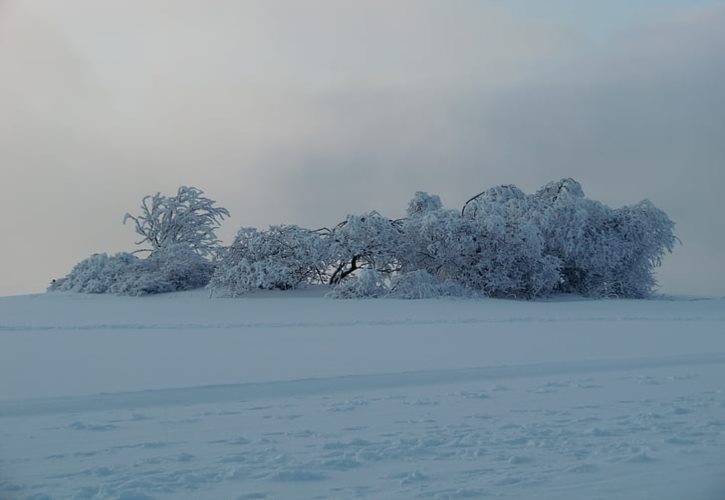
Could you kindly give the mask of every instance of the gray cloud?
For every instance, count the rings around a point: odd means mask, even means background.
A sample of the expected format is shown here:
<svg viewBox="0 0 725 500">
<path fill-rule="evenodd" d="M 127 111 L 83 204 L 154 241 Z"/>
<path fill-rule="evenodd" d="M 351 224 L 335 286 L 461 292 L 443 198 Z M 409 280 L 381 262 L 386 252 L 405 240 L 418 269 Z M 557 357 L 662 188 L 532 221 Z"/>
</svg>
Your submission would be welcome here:
<svg viewBox="0 0 725 500">
<path fill-rule="evenodd" d="M 349 212 L 375 209 L 393 216 L 401 215 L 408 198 L 416 189 L 439 193 L 448 205 L 457 206 L 471 193 L 497 183 L 515 183 L 530 191 L 549 180 L 569 175 L 580 179 L 589 195 L 616 206 L 648 197 L 674 217 L 684 245 L 666 261 L 660 277 L 665 290 L 723 294 L 724 272 L 719 264 L 725 226 L 717 216 L 724 179 L 725 94 L 717 82 L 725 81 L 723 7 L 686 8 L 606 42 L 594 41 L 565 27 L 469 1 L 455 8 L 437 2 L 304 2 L 216 2 L 213 10 L 204 2 L 124 2 L 100 4 L 84 0 L 61 4 L 39 1 L 9 2 L 0 13 L 0 107 L 11 111 L 0 118 L 0 181 L 3 186 L 1 233 L 16 243 L 0 249 L 0 294 L 37 290 L 91 252 L 129 249 L 133 240 L 132 228 L 119 225 L 123 213 L 136 207 L 143 193 L 173 190 L 179 184 L 199 185 L 233 212 L 222 233 L 228 240 L 239 226 L 287 222 L 315 226 L 329 224 Z"/>
</svg>

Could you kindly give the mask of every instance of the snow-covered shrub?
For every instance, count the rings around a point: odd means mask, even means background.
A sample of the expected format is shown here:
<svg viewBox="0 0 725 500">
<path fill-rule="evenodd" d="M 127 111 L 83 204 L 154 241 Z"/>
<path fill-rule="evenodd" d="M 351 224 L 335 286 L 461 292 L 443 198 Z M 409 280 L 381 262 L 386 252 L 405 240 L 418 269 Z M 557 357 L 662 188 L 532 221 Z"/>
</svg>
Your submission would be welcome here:
<svg viewBox="0 0 725 500">
<path fill-rule="evenodd" d="M 153 252 L 173 244 L 184 243 L 201 256 L 213 256 L 218 247 L 219 241 L 216 236 L 215 231 L 225 217 L 229 216 L 227 209 L 215 206 L 215 201 L 203 196 L 203 191 L 194 187 L 180 186 L 175 196 L 164 196 L 158 193 L 144 197 L 141 206 L 141 214 L 137 216 L 127 213 L 124 218 L 124 223 L 131 219 L 134 223 L 136 232 L 143 237 L 137 244 L 149 244 Z"/>
<path fill-rule="evenodd" d="M 100 253 L 91 256 L 76 264 L 67 276 L 53 281 L 48 290 L 53 291 L 65 291 L 96 294 L 107 293 L 112 286 L 119 280 L 123 279 L 140 260 L 136 257 L 128 253 L 120 253 L 110 256 L 105 253 Z"/>
<path fill-rule="evenodd" d="M 325 238 L 329 241 L 332 270 L 330 284 L 337 284 L 354 274 L 358 269 L 370 269 L 381 272 L 388 273 L 400 270 L 400 256 L 403 246 L 403 231 L 399 222 L 388 219 L 375 212 L 371 212 L 363 215 L 348 215 L 346 219 L 335 227 Z"/>
<path fill-rule="evenodd" d="M 428 272 L 424 270 L 417 270 L 397 274 L 392 277 L 389 291 L 386 294 L 387 297 L 405 299 L 423 299 L 445 297 L 462 297 L 471 295 L 471 291 L 457 283 L 449 281 L 443 281 Z"/>
<path fill-rule="evenodd" d="M 177 243 L 163 247 L 145 259 L 138 259 L 125 275 L 120 277 L 112 284 L 108 291 L 120 295 L 144 295 L 202 288 L 208 284 L 214 269 L 214 265 L 199 255 L 186 244 Z"/>
<path fill-rule="evenodd" d="M 388 294 L 389 290 L 388 284 L 386 283 L 387 277 L 385 273 L 372 269 L 362 269 L 352 277 L 337 284 L 325 297 L 336 299 L 347 299 L 378 298 L 383 297 Z"/>
<path fill-rule="evenodd" d="M 209 282 L 213 269 L 213 265 L 201 257 L 186 245 L 177 244 L 162 248 L 144 260 L 127 253 L 121 253 L 111 256 L 104 254 L 96 254 L 80 262 L 67 276 L 56 281 L 49 287 L 49 291 L 68 291 L 84 293 L 109 293 L 121 295 L 141 295 L 186 290 L 203 287 Z"/>
<path fill-rule="evenodd" d="M 253 228 L 242 228 L 238 233 L 232 245 L 223 252 L 210 283 L 210 288 L 233 295 L 243 294 L 254 289 L 293 289 L 304 283 L 321 283 L 325 281 L 328 256 L 328 244 L 317 232 L 290 225 L 288 226 L 271 226 L 268 231 L 259 231 Z"/>
</svg>

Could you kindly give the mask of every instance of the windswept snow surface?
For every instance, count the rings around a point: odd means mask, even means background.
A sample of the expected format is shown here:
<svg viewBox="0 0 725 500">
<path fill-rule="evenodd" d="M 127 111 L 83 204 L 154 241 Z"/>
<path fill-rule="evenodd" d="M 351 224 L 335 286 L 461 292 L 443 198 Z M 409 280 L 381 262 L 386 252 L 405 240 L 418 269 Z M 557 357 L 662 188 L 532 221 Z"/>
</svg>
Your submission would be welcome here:
<svg viewBox="0 0 725 500">
<path fill-rule="evenodd" d="M 208 292 L 191 292 L 144 298 L 59 294 L 0 298 L 0 499 L 86 498 L 90 499 L 415 498 L 668 499 L 723 500 L 725 489 L 725 300 L 676 298 L 643 301 L 562 299 L 532 302 L 496 300 L 325 300 L 315 288 L 295 293 L 263 293 L 244 298 L 208 300 Z"/>
</svg>

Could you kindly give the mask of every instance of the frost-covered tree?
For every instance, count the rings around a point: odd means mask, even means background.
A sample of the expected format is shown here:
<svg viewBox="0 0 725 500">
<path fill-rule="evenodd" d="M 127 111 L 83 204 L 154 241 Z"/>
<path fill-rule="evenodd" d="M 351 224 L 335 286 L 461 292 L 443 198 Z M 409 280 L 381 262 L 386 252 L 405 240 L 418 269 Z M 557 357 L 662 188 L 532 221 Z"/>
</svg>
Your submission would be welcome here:
<svg viewBox="0 0 725 500">
<path fill-rule="evenodd" d="M 426 192 L 417 191 L 409 202 L 407 210 L 407 216 L 412 217 L 424 214 L 429 212 L 438 210 L 442 208 L 442 203 L 438 195 L 431 195 Z"/>
<path fill-rule="evenodd" d="M 403 229 L 405 236 L 407 251 L 402 253 L 403 264 L 402 269 L 407 272 L 422 270 L 441 278 L 457 280 L 460 274 L 460 270 L 470 264 L 470 256 L 476 252 L 478 231 L 475 224 L 469 219 L 465 219 L 453 210 L 440 209 L 419 214 L 404 221 Z"/>
<path fill-rule="evenodd" d="M 572 179 L 564 179 L 544 185 L 531 199 L 536 209 L 531 216 L 543 233 L 545 244 L 545 252 L 560 259 L 561 263 L 561 282 L 559 287 L 561 291 L 589 294 L 593 292 L 591 282 L 594 277 L 604 272 L 612 256 L 604 257 L 608 244 L 606 230 L 606 222 L 611 214 L 611 209 L 603 204 L 586 198 L 580 184 Z"/>
<path fill-rule="evenodd" d="M 215 272 L 210 282 L 210 288 L 233 295 L 243 294 L 254 289 L 293 289 L 304 283 L 321 283 L 327 280 L 327 264 L 329 257 L 328 244 L 318 232 L 291 225 L 285 226 L 272 226 L 266 231 L 259 231 L 253 228 L 242 228 L 238 233 L 232 245 L 223 251 Z"/>
<path fill-rule="evenodd" d="M 597 296 L 642 297 L 649 295 L 656 285 L 654 270 L 660 264 L 665 253 L 672 251 L 676 238 L 674 234 L 674 224 L 665 213 L 646 200 L 635 205 L 614 209 L 596 201 L 586 198 L 580 184 L 571 178 L 547 184 L 532 197 L 533 210 L 531 218 L 541 230 L 544 237 L 546 253 L 558 258 L 561 263 L 561 291 Z"/>
<path fill-rule="evenodd" d="M 326 234 L 326 238 L 329 242 L 332 268 L 330 280 L 330 284 L 337 284 L 361 269 L 370 269 L 384 273 L 390 273 L 400 269 L 400 257 L 403 233 L 401 222 L 388 219 L 375 212 L 371 212 L 363 215 L 348 215 L 346 219 Z"/>
<path fill-rule="evenodd" d="M 674 234 L 674 223 L 665 212 L 658 208 L 650 201 L 646 199 L 634 205 L 623 207 L 614 211 L 613 226 L 620 238 L 630 246 L 625 253 L 625 260 L 640 261 L 644 265 L 653 267 L 661 265 L 663 257 L 672 251 L 677 240 Z"/>
<path fill-rule="evenodd" d="M 471 218 L 475 218 L 481 213 L 486 213 L 495 212 L 502 213 L 504 209 L 509 212 L 516 210 L 515 216 L 522 218 L 526 217 L 528 210 L 527 198 L 526 194 L 514 185 L 500 185 L 488 189 L 478 194 L 466 201 L 461 211 L 461 215 Z"/>
<path fill-rule="evenodd" d="M 558 260 L 544 255 L 542 236 L 535 225 L 528 219 L 529 209 L 526 195 L 514 186 L 499 186 L 486 191 L 469 200 L 460 213 L 444 209 L 433 210 L 408 218 L 405 222 L 405 234 L 411 248 L 405 254 L 405 262 L 403 267 L 406 271 L 423 270 L 443 280 L 447 280 L 491 296 L 517 297 L 528 298 L 551 293 L 558 283 Z"/>
<path fill-rule="evenodd" d="M 647 199 L 636 204 L 612 210 L 604 223 L 602 249 L 597 259 L 593 259 L 595 266 L 587 271 L 587 276 L 585 292 L 592 295 L 633 297 L 640 298 L 651 294 L 657 284 L 654 274 L 654 268 L 660 265 L 665 254 L 672 251 L 676 238 L 673 231 L 675 225 L 664 212 L 657 208 Z"/>
<path fill-rule="evenodd" d="M 467 202 L 462 211 L 462 216 L 476 222 L 480 230 L 476 252 L 479 258 L 468 278 L 474 287 L 490 295 L 530 298 L 551 293 L 559 283 L 559 258 L 545 254 L 545 240 L 538 227 L 531 218 L 532 205 L 528 196 L 515 186 L 511 185 L 494 187 L 481 193 Z"/>
<path fill-rule="evenodd" d="M 229 216 L 227 209 L 215 206 L 215 201 L 203 196 L 203 191 L 194 187 L 180 186 L 175 196 L 165 196 L 158 193 L 143 198 L 140 215 L 125 214 L 124 223 L 130 220 L 134 222 L 135 231 L 143 238 L 136 243 L 140 245 L 149 244 L 151 252 L 155 252 L 167 245 L 184 243 L 200 256 L 205 257 L 213 256 L 218 247 L 219 241 L 214 233 L 224 218 Z"/>
</svg>

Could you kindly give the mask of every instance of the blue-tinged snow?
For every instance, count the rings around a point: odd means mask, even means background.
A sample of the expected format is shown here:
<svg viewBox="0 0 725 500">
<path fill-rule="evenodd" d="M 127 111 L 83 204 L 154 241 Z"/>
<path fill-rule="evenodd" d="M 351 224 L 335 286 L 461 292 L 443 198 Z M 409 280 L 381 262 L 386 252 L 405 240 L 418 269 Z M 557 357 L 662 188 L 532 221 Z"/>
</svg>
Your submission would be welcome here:
<svg viewBox="0 0 725 500">
<path fill-rule="evenodd" d="M 725 300 L 556 300 L 532 302 L 478 299 L 331 301 L 313 288 L 294 292 L 262 293 L 239 299 L 208 299 L 208 292 L 187 292 L 145 298 L 60 294 L 0 298 L 0 498 L 270 498 L 594 498 L 721 499 L 725 490 Z"/>
</svg>

